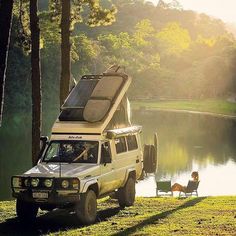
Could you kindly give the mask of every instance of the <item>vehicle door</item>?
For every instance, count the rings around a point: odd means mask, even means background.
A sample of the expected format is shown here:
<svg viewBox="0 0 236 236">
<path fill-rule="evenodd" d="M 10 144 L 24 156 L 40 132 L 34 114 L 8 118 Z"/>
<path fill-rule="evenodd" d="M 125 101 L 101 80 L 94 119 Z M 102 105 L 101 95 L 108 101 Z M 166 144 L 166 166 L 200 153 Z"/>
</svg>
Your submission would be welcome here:
<svg viewBox="0 0 236 236">
<path fill-rule="evenodd" d="M 116 189 L 116 185 L 115 184 L 116 180 L 116 176 L 114 168 L 114 162 L 112 156 L 110 145 L 110 142 L 106 141 L 108 142 L 102 142 L 101 145 L 101 156 L 100 160 L 101 174 L 99 178 L 100 186 L 100 194 L 104 194 L 112 191 Z"/>
<path fill-rule="evenodd" d="M 117 177 L 118 185 L 121 186 L 125 183 L 126 176 L 127 172 L 127 168 L 128 170 L 132 164 L 131 160 L 130 160 L 128 151 L 127 147 L 126 138 L 124 137 L 119 137 L 114 140 L 115 142 L 115 150 L 116 154 L 114 159 L 115 169 Z"/>
</svg>

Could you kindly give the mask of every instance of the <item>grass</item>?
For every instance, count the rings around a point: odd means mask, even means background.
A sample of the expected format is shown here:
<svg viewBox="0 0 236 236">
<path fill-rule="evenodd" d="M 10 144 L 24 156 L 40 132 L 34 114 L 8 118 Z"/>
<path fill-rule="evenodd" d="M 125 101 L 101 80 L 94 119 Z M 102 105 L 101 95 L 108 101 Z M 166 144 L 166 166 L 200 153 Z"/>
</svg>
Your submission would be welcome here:
<svg viewBox="0 0 236 236">
<path fill-rule="evenodd" d="M 49 213 L 41 211 L 36 221 L 33 225 L 29 225 L 23 226 L 18 220 L 15 215 L 15 201 L 0 202 L 0 235 L 92 235 L 182 235 L 235 235 L 236 229 L 236 196 L 234 197 L 215 197 L 183 198 L 181 199 L 169 197 L 157 198 L 137 198 L 134 206 L 120 210 L 116 201 L 110 199 L 100 202 L 98 212 L 97 222 L 90 226 L 84 226 L 79 224 L 74 213 L 70 213 L 65 210 L 55 210 Z"/>
<path fill-rule="evenodd" d="M 141 107 L 145 107 L 147 109 L 153 109 L 172 110 L 184 110 L 191 111 L 206 112 L 218 114 L 223 115 L 227 115 L 236 116 L 236 103 L 233 103 L 221 100 L 212 100 L 208 99 L 210 100 L 190 100 L 184 101 L 186 100 L 170 101 L 132 101 L 132 108 L 137 109 Z"/>
</svg>

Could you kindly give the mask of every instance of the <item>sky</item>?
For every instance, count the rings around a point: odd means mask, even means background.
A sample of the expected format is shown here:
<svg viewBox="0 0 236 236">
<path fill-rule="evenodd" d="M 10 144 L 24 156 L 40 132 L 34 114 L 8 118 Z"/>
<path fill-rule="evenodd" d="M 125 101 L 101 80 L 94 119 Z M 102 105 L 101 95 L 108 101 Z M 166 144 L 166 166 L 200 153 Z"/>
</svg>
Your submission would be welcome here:
<svg viewBox="0 0 236 236">
<path fill-rule="evenodd" d="M 232 23 L 236 23 L 236 0 L 178 0 L 181 4 L 183 7 L 183 9 L 188 9 L 199 12 L 200 13 L 205 13 L 211 16 L 222 19 L 223 21 Z M 156 3 L 159 1 L 157 0 L 147 0 Z M 166 0 L 166 2 L 170 1 L 171 0 Z"/>
</svg>

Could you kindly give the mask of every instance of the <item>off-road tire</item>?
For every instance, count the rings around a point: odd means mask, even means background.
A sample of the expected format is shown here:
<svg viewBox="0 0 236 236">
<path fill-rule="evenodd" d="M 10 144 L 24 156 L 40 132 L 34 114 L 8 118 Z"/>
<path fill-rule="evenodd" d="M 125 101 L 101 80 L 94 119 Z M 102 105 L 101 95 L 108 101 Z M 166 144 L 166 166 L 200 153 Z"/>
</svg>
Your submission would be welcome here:
<svg viewBox="0 0 236 236">
<path fill-rule="evenodd" d="M 38 211 L 38 206 L 32 203 L 23 201 L 18 199 L 17 198 L 16 205 L 16 213 L 20 221 L 28 223 L 31 222 L 33 222 L 36 218 Z"/>
<path fill-rule="evenodd" d="M 76 206 L 76 214 L 81 223 L 88 225 L 94 223 L 96 219 L 97 213 L 97 198 L 95 192 L 92 190 L 88 190 L 86 193 L 82 194 L 81 195 L 81 199 L 77 205 Z"/>
<path fill-rule="evenodd" d="M 134 178 L 130 177 L 129 177 L 124 187 L 118 189 L 118 194 L 117 192 L 118 198 L 118 200 L 120 207 L 128 207 L 133 205 L 135 200 L 135 182 Z"/>
</svg>

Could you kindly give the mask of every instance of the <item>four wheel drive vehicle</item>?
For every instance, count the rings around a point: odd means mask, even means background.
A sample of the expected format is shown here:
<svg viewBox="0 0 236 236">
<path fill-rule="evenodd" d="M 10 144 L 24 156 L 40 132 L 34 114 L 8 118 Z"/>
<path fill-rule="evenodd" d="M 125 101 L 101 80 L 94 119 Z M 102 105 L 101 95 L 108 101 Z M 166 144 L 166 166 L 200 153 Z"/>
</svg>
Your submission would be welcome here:
<svg viewBox="0 0 236 236">
<path fill-rule="evenodd" d="M 62 107 L 62 111 L 52 129 L 51 139 L 42 138 L 42 148 L 37 165 L 22 175 L 12 177 L 11 184 L 13 197 L 17 198 L 16 209 L 17 215 L 21 220 L 26 221 L 31 220 L 36 217 L 39 208 L 46 210 L 50 210 L 61 207 L 74 207 L 77 216 L 83 224 L 90 224 L 95 221 L 97 212 L 97 199 L 114 193 L 118 199 L 119 205 L 123 207 L 133 205 L 135 198 L 135 184 L 138 179 L 142 177 L 143 169 L 143 155 L 140 135 L 141 131 L 141 126 L 131 126 L 127 112 L 128 101 L 125 95 L 131 80 L 126 74 L 110 71 L 101 75 L 84 76 L 70 94 Z"/>
</svg>

